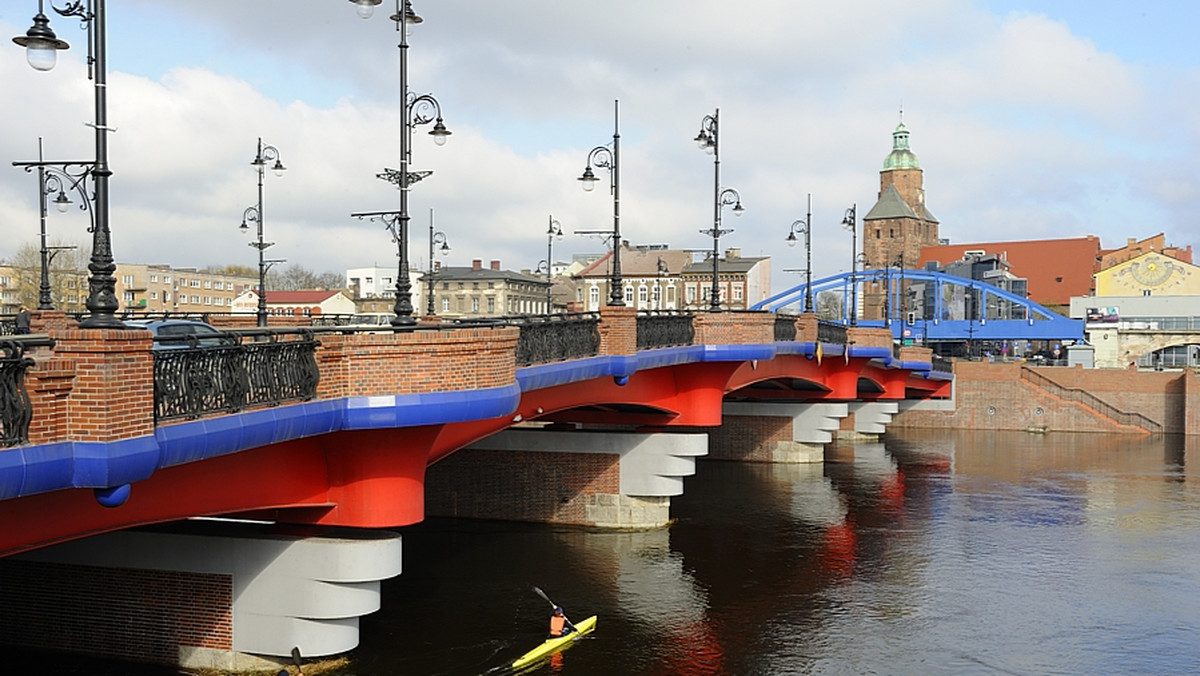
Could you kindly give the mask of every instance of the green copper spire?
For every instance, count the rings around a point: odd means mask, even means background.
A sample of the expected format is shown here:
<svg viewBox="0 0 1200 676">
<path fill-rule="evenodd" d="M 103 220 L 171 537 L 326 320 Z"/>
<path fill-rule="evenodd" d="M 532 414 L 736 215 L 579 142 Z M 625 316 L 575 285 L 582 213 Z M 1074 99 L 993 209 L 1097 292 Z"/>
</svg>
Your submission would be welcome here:
<svg viewBox="0 0 1200 676">
<path fill-rule="evenodd" d="M 909 133 L 903 122 L 900 122 L 893 133 L 893 150 L 885 159 L 883 166 L 883 171 L 906 169 L 920 169 L 918 158 L 909 148 Z"/>
</svg>

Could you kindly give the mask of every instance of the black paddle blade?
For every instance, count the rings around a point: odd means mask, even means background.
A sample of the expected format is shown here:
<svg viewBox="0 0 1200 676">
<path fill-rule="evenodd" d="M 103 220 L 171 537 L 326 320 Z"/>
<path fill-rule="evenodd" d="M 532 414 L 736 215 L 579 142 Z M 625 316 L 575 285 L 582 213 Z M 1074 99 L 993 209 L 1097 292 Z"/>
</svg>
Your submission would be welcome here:
<svg viewBox="0 0 1200 676">
<path fill-rule="evenodd" d="M 301 665 L 301 653 L 299 647 L 295 646 L 291 651 L 291 655 L 297 669 L 300 669 Z"/>
<path fill-rule="evenodd" d="M 533 586 L 533 590 L 542 598 L 546 601 L 553 607 L 558 607 L 538 586 Z"/>
</svg>

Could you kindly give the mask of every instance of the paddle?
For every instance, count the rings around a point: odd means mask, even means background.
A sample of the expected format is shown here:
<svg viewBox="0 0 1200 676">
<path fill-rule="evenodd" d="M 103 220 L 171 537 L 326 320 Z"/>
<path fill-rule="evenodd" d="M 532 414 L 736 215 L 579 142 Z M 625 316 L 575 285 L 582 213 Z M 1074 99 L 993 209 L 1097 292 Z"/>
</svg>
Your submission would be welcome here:
<svg viewBox="0 0 1200 676">
<path fill-rule="evenodd" d="M 560 607 L 554 602 L 537 586 L 533 586 L 533 590 L 541 597 L 545 600 L 554 608 Z M 576 627 L 566 617 L 564 612 L 564 618 L 566 625 L 570 627 L 574 631 L 578 631 Z"/>
<path fill-rule="evenodd" d="M 297 669 L 297 676 L 303 676 L 301 669 L 301 655 L 300 650 L 298 646 L 294 646 L 291 652 L 291 655 Z"/>
</svg>

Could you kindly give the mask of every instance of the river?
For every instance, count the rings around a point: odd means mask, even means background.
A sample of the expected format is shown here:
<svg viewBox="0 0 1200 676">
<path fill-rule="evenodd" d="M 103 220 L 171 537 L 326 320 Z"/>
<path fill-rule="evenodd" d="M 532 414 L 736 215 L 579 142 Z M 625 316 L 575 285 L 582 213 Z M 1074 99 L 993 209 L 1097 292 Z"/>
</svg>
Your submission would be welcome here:
<svg viewBox="0 0 1200 676">
<path fill-rule="evenodd" d="M 1179 674 L 1196 670 L 1200 654 L 1200 439 L 1010 433 L 933 433 L 925 431 L 890 434 L 884 443 L 844 442 L 829 446 L 824 465 L 778 465 L 701 461 L 672 506 L 673 525 L 653 532 L 589 532 L 552 526 L 434 519 L 404 531 L 404 573 L 384 583 L 383 608 L 362 621 L 361 646 L 337 676 L 491 674 L 543 639 L 550 605 L 532 589 L 539 587 L 575 620 L 598 614 L 597 629 L 552 659 L 522 673 L 533 675 L 1018 674 Z M 43 661 L 38 673 L 159 675 L 178 671 L 87 661 L 58 660 L 57 672 Z"/>
</svg>

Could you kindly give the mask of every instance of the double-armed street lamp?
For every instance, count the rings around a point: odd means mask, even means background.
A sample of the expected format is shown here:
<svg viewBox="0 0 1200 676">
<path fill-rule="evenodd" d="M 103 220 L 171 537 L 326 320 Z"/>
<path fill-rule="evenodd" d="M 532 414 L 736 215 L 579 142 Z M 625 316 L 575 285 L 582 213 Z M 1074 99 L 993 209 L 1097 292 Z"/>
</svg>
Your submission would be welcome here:
<svg viewBox="0 0 1200 676">
<path fill-rule="evenodd" d="M 258 250 L 258 276 L 257 327 L 267 327 L 267 304 L 265 283 L 267 272 L 272 265 L 287 261 L 283 259 L 264 260 L 264 250 L 272 246 L 275 242 L 264 242 L 263 179 L 266 166 L 269 162 L 273 162 L 272 169 L 276 176 L 281 176 L 286 169 L 281 162 L 278 149 L 271 145 L 265 145 L 259 136 L 256 155 L 251 164 L 257 169 L 257 203 L 245 209 L 239 229 L 244 233 L 249 232 L 248 222 L 256 223 L 257 239 L 248 244 Z"/>
<path fill-rule="evenodd" d="M 39 161 L 32 166 L 26 165 L 25 170 L 30 172 L 35 165 L 38 171 L 40 231 L 40 279 L 37 310 L 53 310 L 53 296 L 49 278 L 49 268 L 59 251 L 75 249 L 75 246 L 47 246 L 46 218 L 47 214 L 47 198 L 52 194 L 56 195 L 54 200 L 56 208 L 62 213 L 66 212 L 72 202 L 67 194 L 67 190 L 76 189 L 82 198 L 80 208 L 87 209 L 87 197 L 81 186 L 82 180 L 73 180 L 73 177 L 52 166 L 47 166 L 43 163 L 42 140 L 39 136 Z"/>
<path fill-rule="evenodd" d="M 851 287 L 851 295 L 850 326 L 857 326 L 857 268 L 859 260 L 859 255 L 857 251 L 857 227 L 856 204 L 846 210 L 842 223 L 843 227 L 850 231 L 852 235 L 852 265 L 850 281 Z"/>
<path fill-rule="evenodd" d="M 797 239 L 796 235 L 798 231 L 804 234 L 806 257 L 806 275 L 804 304 L 802 312 L 814 312 L 813 300 L 811 286 L 812 282 L 811 259 L 811 192 L 808 196 L 808 208 L 805 220 L 797 220 L 792 223 L 786 242 L 789 246 L 795 246 Z"/>
<path fill-rule="evenodd" d="M 547 258 L 543 261 L 547 284 L 546 297 L 546 315 L 552 314 L 553 310 L 552 300 L 553 270 L 553 257 L 552 250 L 554 239 L 562 240 L 563 232 L 560 222 L 555 219 L 550 214 L 548 229 L 546 233 L 548 241 L 547 248 Z M 538 272 L 542 271 L 543 265 L 538 265 Z"/>
<path fill-rule="evenodd" d="M 410 172 L 412 131 L 414 127 L 430 123 L 435 124 L 429 133 L 437 145 L 443 145 L 451 133 L 444 124 L 439 102 L 429 93 L 419 95 L 409 91 L 407 69 L 408 27 L 420 23 L 424 20 L 414 13 L 409 0 L 396 0 L 396 14 L 390 17 L 400 35 L 400 87 L 403 104 L 399 170 L 387 168 L 376 177 L 396 185 L 400 193 L 400 211 L 365 212 L 353 213 L 354 217 L 381 220 L 397 244 L 399 261 L 396 285 L 393 326 L 409 326 L 414 324 L 408 256 L 408 199 L 410 186 L 433 172 Z M 382 0 L 349 0 L 356 5 L 359 16 L 365 19 L 372 15 L 374 7 L 381 4 Z"/>
<path fill-rule="evenodd" d="M 731 233 L 733 229 L 721 229 L 722 207 L 733 205 L 733 214 L 740 216 L 743 210 L 738 192 L 732 188 L 720 189 L 719 132 L 719 107 L 712 116 L 706 115 L 702 120 L 700 133 L 694 139 L 702 150 L 714 156 L 714 215 L 712 227 L 699 232 L 712 236 L 713 242 L 712 255 L 712 273 L 710 297 L 710 311 L 720 311 L 719 262 L 719 239 L 722 235 Z"/>
<path fill-rule="evenodd" d="M 435 316 L 434 289 L 434 275 L 435 269 L 434 262 L 435 250 L 446 257 L 451 251 L 445 232 L 434 230 L 434 212 L 431 207 L 430 211 L 429 234 L 429 270 L 427 276 L 427 315 Z"/>
<path fill-rule="evenodd" d="M 112 252 L 109 219 L 109 169 L 107 155 L 107 133 L 114 130 L 107 126 L 106 83 L 106 0 L 74 0 L 61 9 L 51 2 L 52 9 L 60 15 L 78 18 L 88 32 L 88 52 L 89 78 L 94 81 L 95 135 L 95 159 L 91 161 L 53 162 L 14 162 L 14 166 L 52 168 L 84 196 L 84 203 L 91 201 L 91 208 L 85 207 L 91 217 L 92 253 L 89 265 L 89 292 L 85 305 L 90 313 L 78 323 L 81 328 L 123 329 L 126 325 L 114 315 L 119 306 L 115 294 L 115 265 Z M 26 48 L 28 61 L 34 69 L 44 71 L 52 69 L 57 61 L 57 50 L 67 49 L 70 45 L 56 37 L 44 12 L 44 2 L 40 0 L 32 26 L 25 35 L 13 38 L 13 42 Z M 92 193 L 90 199 L 82 186 L 90 175 L 92 182 Z"/>
<path fill-rule="evenodd" d="M 613 225 L 611 233 L 612 249 L 612 258 L 609 284 L 610 290 L 608 306 L 625 306 L 620 261 L 620 189 L 619 170 L 620 162 L 619 139 L 619 101 L 614 101 L 614 129 L 612 147 L 604 146 L 597 146 L 588 153 L 585 170 L 579 178 L 585 191 L 592 191 L 598 179 L 593 172 L 593 167 L 608 169 L 610 177 L 610 191 L 613 197 Z M 576 234 L 595 234 L 588 231 L 577 231 Z"/>
</svg>

